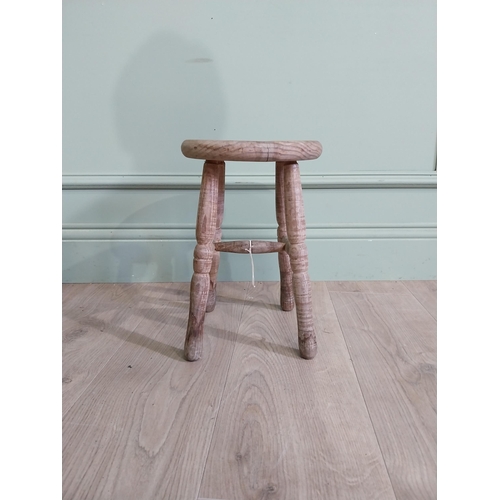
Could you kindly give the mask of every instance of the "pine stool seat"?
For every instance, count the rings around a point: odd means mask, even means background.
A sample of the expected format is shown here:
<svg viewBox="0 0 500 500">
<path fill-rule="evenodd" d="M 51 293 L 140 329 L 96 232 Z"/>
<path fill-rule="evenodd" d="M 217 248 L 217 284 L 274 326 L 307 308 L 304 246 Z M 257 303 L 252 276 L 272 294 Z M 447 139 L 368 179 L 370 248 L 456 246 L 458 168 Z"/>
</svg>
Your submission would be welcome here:
<svg viewBox="0 0 500 500">
<path fill-rule="evenodd" d="M 247 253 L 264 253 L 277 252 L 280 272 L 281 294 L 280 298 L 281 308 L 287 312 L 296 307 L 299 350 L 301 357 L 311 360 L 316 354 L 317 346 L 312 313 L 311 287 L 308 272 L 308 256 L 305 242 L 306 230 L 300 174 L 298 161 L 316 159 L 321 155 L 322 147 L 318 141 L 244 141 L 186 140 L 180 146 L 185 157 L 205 160 L 200 191 L 196 227 L 196 244 L 193 263 L 194 273 L 191 281 L 189 315 L 184 350 L 186 360 L 193 361 L 200 359 L 202 352 L 205 313 L 213 311 L 216 304 L 216 289 L 220 252 Z M 265 241 L 243 241 L 221 242 L 221 230 L 224 208 L 225 174 L 225 161 L 276 162 L 276 194 L 277 242 Z"/>
</svg>

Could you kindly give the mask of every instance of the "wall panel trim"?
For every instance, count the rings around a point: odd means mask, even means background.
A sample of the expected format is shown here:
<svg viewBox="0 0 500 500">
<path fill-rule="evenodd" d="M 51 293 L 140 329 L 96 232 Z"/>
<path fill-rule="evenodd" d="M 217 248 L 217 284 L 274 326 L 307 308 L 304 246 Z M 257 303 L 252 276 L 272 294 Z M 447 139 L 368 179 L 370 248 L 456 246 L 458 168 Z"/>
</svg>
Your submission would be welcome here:
<svg viewBox="0 0 500 500">
<path fill-rule="evenodd" d="M 63 241 L 76 241 L 103 240 L 114 241 L 137 240 L 145 241 L 150 240 L 195 240 L 195 225 L 167 224 L 123 224 L 119 225 L 111 224 L 64 224 L 63 229 Z M 437 234 L 436 224 L 428 223 L 414 223 L 394 224 L 388 223 L 364 224 L 307 224 L 307 240 L 317 239 L 322 240 L 346 239 L 435 239 Z M 259 239 L 276 240 L 276 225 L 268 224 L 256 225 L 223 226 L 223 240 L 236 240 Z"/>
<path fill-rule="evenodd" d="M 355 189 L 364 188 L 368 189 L 379 188 L 437 188 L 437 172 L 361 172 L 359 173 L 314 174 L 302 174 L 302 184 L 305 189 Z M 180 175 L 176 174 L 150 175 L 62 175 L 62 186 L 64 190 L 131 189 L 165 189 L 172 190 L 187 189 L 191 190 L 199 188 L 201 179 L 201 170 L 199 175 Z M 274 175 L 226 175 L 226 189 L 274 189 Z"/>
</svg>

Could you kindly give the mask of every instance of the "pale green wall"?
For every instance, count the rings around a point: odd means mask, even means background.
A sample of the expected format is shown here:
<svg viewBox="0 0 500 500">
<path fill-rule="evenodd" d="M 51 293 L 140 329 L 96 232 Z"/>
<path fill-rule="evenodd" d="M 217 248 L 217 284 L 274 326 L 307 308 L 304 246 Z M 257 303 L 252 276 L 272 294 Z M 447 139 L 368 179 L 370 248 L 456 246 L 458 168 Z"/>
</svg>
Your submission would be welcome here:
<svg viewBox="0 0 500 500">
<path fill-rule="evenodd" d="M 436 1 L 248 1 L 118 1 L 66 0 L 63 6 L 63 278 L 66 282 L 107 281 L 185 281 L 190 279 L 197 197 L 202 162 L 183 158 L 179 144 L 186 138 L 269 140 L 314 139 L 322 141 L 324 152 L 319 160 L 301 163 L 312 279 L 431 279 L 436 275 L 436 177 L 433 171 L 436 142 Z M 275 235 L 272 182 L 273 164 L 227 164 L 228 186 L 223 239 L 272 239 Z M 221 263 L 220 280 L 249 280 L 251 267 L 247 257 L 223 254 Z M 256 256 L 256 279 L 278 280 L 276 255 Z"/>
</svg>

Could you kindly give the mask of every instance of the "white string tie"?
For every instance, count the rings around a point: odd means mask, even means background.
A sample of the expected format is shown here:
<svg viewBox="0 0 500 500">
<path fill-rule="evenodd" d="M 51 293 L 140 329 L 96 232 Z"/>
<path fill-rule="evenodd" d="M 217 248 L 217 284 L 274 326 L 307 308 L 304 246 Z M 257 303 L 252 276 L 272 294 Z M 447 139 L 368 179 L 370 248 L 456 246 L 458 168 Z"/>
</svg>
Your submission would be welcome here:
<svg viewBox="0 0 500 500">
<path fill-rule="evenodd" d="M 252 252 L 252 244 L 250 239 L 249 242 L 249 249 L 245 249 L 245 251 L 249 252 L 249 253 L 251 260 L 252 278 L 252 285 L 255 289 L 254 272 L 254 264 Z"/>
</svg>

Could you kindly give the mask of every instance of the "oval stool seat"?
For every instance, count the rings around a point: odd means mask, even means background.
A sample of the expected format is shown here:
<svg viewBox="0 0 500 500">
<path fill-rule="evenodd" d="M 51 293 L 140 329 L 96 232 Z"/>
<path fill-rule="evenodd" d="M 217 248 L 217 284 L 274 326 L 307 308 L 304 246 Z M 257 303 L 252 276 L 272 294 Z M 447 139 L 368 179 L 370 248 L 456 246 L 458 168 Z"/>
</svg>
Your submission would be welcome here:
<svg viewBox="0 0 500 500">
<path fill-rule="evenodd" d="M 214 140 L 185 140 L 181 146 L 181 150 L 184 155 L 189 158 L 213 161 L 232 161 L 273 162 L 310 160 L 318 158 L 322 152 L 322 147 L 320 142 L 316 141 L 236 141 Z"/>
</svg>

